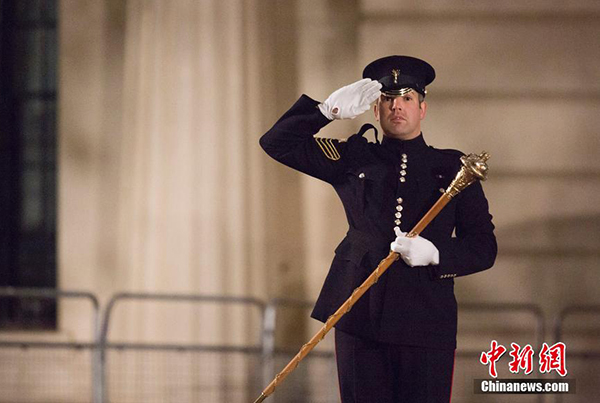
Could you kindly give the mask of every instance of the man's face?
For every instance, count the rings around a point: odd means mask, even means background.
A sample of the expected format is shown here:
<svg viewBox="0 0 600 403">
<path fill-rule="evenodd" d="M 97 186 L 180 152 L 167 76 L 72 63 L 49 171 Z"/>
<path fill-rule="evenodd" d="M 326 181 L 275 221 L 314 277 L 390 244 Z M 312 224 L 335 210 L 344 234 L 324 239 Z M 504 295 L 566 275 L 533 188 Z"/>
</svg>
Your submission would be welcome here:
<svg viewBox="0 0 600 403">
<path fill-rule="evenodd" d="M 391 97 L 384 94 L 376 101 L 374 108 L 375 118 L 379 121 L 384 134 L 389 137 L 404 140 L 409 140 L 418 136 L 421 131 L 421 121 L 425 118 L 427 106 L 425 102 L 419 103 L 418 93 L 414 90 L 404 95 L 396 97 Z"/>
</svg>

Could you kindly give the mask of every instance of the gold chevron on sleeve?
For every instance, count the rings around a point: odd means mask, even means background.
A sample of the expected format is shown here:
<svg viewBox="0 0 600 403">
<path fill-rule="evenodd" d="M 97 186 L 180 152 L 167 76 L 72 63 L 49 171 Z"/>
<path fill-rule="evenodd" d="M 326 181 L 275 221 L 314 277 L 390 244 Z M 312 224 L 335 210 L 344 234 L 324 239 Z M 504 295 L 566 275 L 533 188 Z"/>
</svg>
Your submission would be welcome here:
<svg viewBox="0 0 600 403">
<path fill-rule="evenodd" d="M 324 154 L 328 159 L 336 161 L 341 158 L 339 153 L 334 143 L 333 144 L 333 139 L 327 138 L 323 138 L 315 137 L 315 140 Z"/>
</svg>

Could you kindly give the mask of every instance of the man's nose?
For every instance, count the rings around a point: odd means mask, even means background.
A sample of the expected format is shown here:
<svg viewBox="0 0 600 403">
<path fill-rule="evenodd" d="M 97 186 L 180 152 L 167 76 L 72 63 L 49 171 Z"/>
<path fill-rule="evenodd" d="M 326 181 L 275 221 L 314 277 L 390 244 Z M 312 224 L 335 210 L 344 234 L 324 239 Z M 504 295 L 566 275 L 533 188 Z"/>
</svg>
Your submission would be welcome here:
<svg viewBox="0 0 600 403">
<path fill-rule="evenodd" d="M 401 100 L 400 97 L 394 97 L 391 103 L 391 108 L 393 111 L 398 110 L 402 110 Z"/>
</svg>

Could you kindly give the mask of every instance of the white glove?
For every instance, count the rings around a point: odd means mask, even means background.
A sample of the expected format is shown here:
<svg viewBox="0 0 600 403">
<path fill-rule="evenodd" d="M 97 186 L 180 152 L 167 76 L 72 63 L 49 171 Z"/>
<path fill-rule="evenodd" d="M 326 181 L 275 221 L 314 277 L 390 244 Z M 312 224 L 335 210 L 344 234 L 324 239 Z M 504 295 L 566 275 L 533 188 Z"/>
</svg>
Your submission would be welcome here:
<svg viewBox="0 0 600 403">
<path fill-rule="evenodd" d="M 352 119 L 370 109 L 370 105 L 381 96 L 380 90 L 383 86 L 377 81 L 366 78 L 341 88 L 332 93 L 324 102 L 318 105 L 320 112 L 330 120 L 339 119 Z"/>
<path fill-rule="evenodd" d="M 439 264 L 439 251 L 432 242 L 420 236 L 410 238 L 406 237 L 406 233 L 401 232 L 397 227 L 395 230 L 397 238 L 390 245 L 391 250 L 400 254 L 404 262 L 408 265 L 412 267 L 418 266 L 437 265 Z"/>
</svg>

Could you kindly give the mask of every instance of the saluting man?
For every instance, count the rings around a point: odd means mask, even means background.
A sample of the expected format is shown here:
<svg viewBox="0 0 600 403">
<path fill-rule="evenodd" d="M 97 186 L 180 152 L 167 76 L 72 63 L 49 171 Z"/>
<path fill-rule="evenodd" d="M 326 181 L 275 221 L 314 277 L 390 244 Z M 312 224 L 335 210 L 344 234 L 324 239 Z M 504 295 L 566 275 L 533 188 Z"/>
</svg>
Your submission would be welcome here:
<svg viewBox="0 0 600 403">
<path fill-rule="evenodd" d="M 427 145 L 421 131 L 421 122 L 427 114 L 426 88 L 435 78 L 434 68 L 425 61 L 410 56 L 390 56 L 373 61 L 363 70 L 363 79 L 335 91 L 322 103 L 303 95 L 260 140 L 261 147 L 273 158 L 290 167 L 331 184 L 343 203 L 349 226 L 348 232 L 335 251 L 335 257 L 311 316 L 323 322 L 335 311 L 368 276 L 391 249 L 402 256 L 336 325 L 335 336 L 336 355 L 342 403 L 450 402 L 457 326 L 457 306 L 454 294 L 454 278 L 489 269 L 495 261 L 497 247 L 492 220 L 481 185 L 477 182 L 458 194 L 420 235 L 412 239 L 405 236 L 437 200 L 459 170 L 462 153 L 455 150 L 440 150 Z M 345 141 L 315 137 L 321 128 L 336 119 L 351 119 L 367 111 L 374 102 L 374 115 L 384 133 L 381 142 L 374 126 L 367 124 Z M 376 143 L 369 143 L 362 135 L 369 129 L 375 130 Z"/>
</svg>

